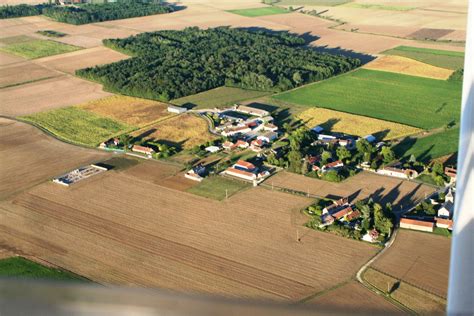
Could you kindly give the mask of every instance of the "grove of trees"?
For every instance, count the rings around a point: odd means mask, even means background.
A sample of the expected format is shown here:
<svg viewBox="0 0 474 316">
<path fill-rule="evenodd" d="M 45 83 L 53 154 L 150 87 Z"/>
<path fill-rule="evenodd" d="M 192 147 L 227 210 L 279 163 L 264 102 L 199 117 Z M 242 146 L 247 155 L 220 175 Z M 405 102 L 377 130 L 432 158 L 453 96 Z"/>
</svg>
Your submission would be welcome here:
<svg viewBox="0 0 474 316">
<path fill-rule="evenodd" d="M 44 5 L 33 5 L 21 4 L 19 5 L 10 5 L 0 6 L 0 19 L 14 18 L 18 17 L 31 16 L 39 15 L 42 13 L 42 9 L 46 6 Z"/>
<path fill-rule="evenodd" d="M 166 101 L 208 90 L 224 85 L 262 91 L 284 91 L 307 83 L 325 79 L 350 70 L 360 65 L 360 60 L 343 56 L 317 52 L 303 46 L 306 42 L 301 38 L 285 32 L 273 33 L 221 27 L 204 30 L 194 27 L 178 31 L 171 30 L 145 33 L 123 39 L 103 40 L 106 46 L 133 56 L 129 59 L 107 65 L 77 71 L 77 75 L 103 84 L 107 90 L 133 96 Z"/>
</svg>

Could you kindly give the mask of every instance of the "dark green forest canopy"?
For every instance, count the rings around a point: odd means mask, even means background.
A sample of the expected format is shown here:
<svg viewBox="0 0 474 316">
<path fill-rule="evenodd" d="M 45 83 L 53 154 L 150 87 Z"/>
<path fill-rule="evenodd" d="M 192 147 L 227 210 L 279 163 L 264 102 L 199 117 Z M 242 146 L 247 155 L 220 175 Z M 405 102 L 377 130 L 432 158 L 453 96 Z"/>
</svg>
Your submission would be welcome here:
<svg viewBox="0 0 474 316">
<path fill-rule="evenodd" d="M 108 65 L 78 70 L 77 75 L 103 84 L 107 90 L 133 96 L 166 101 L 194 94 L 224 85 L 262 91 L 284 91 L 307 83 L 325 79 L 350 70 L 360 65 L 360 60 L 343 56 L 317 52 L 306 47 L 303 38 L 285 32 L 271 33 L 263 31 L 253 31 L 223 27 L 204 30 L 195 27 L 177 31 L 172 30 L 144 33 L 123 39 L 104 40 L 104 45 L 135 57 Z"/>
</svg>

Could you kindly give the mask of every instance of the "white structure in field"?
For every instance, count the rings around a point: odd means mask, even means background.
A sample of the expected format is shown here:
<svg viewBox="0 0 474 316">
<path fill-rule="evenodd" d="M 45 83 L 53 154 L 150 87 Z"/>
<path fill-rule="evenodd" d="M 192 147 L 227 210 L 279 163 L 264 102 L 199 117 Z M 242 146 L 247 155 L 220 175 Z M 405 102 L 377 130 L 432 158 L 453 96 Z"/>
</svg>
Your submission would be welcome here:
<svg viewBox="0 0 474 316">
<path fill-rule="evenodd" d="M 168 111 L 168 112 L 172 113 L 179 114 L 186 112 L 187 110 L 186 108 L 177 106 L 169 105 L 167 109 Z"/>
<path fill-rule="evenodd" d="M 98 174 L 99 174 L 108 170 L 107 168 L 92 164 L 88 166 L 78 168 L 60 176 L 53 179 L 53 182 L 59 184 L 66 186 L 69 186 L 77 182 Z"/>
</svg>

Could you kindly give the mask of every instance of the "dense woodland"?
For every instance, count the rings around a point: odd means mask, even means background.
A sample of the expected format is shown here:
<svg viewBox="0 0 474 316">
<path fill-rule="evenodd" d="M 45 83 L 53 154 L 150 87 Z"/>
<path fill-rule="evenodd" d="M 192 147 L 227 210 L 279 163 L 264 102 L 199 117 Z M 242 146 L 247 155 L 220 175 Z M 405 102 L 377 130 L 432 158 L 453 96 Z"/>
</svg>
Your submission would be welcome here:
<svg viewBox="0 0 474 316">
<path fill-rule="evenodd" d="M 0 7 L 0 19 L 43 14 L 57 21 L 77 25 L 112 20 L 166 13 L 174 11 L 174 7 L 156 2 L 152 1 L 130 0 L 123 0 L 114 3 L 94 4 L 86 4 L 75 6 L 45 5 L 26 5 L 26 4 L 10 6 L 4 6 Z"/>
<path fill-rule="evenodd" d="M 179 31 L 162 31 L 140 34 L 129 38 L 105 40 L 104 45 L 135 57 L 120 62 L 77 71 L 78 75 L 104 84 L 106 89 L 128 95 L 166 101 L 201 92 L 224 85 L 262 91 L 284 91 L 311 82 L 321 80 L 352 69 L 360 65 L 360 60 L 342 56 L 320 53 L 304 47 L 305 41 L 301 38 L 285 32 L 272 33 L 222 27 L 204 30 L 194 27 Z"/>
</svg>

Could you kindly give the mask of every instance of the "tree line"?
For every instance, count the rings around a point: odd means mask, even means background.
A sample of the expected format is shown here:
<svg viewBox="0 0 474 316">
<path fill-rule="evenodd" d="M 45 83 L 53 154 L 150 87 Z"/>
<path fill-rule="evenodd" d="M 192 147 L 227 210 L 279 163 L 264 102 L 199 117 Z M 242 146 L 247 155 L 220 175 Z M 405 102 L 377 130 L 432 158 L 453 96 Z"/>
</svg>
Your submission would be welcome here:
<svg viewBox="0 0 474 316">
<path fill-rule="evenodd" d="M 145 33 L 123 39 L 103 40 L 106 46 L 132 56 L 132 58 L 107 65 L 77 71 L 77 75 L 102 83 L 107 90 L 133 96 L 165 101 L 182 97 L 222 86 L 226 86 L 265 91 L 284 91 L 308 83 L 321 80 L 350 70 L 360 65 L 360 60 L 343 56 L 317 52 L 306 47 L 303 39 L 287 32 L 270 33 L 262 30 L 254 31 L 221 27 L 204 30 L 194 27 L 178 31 L 171 30 Z"/>
<path fill-rule="evenodd" d="M 22 4 L 18 5 L 10 5 L 0 6 L 0 19 L 16 18 L 17 17 L 32 16 L 39 15 L 43 12 L 41 11 L 48 5 L 33 5 Z"/>
</svg>

